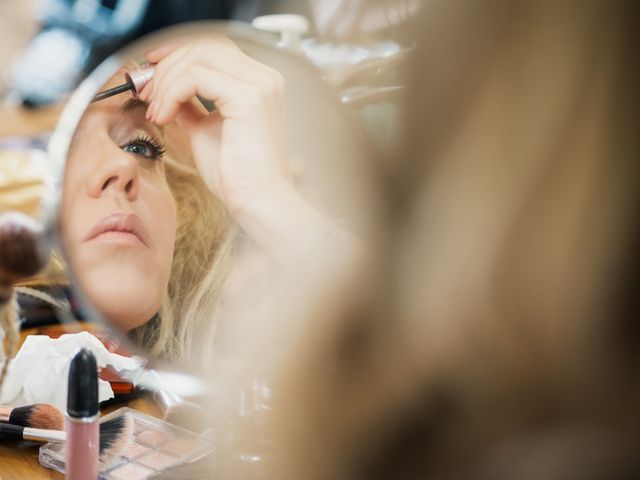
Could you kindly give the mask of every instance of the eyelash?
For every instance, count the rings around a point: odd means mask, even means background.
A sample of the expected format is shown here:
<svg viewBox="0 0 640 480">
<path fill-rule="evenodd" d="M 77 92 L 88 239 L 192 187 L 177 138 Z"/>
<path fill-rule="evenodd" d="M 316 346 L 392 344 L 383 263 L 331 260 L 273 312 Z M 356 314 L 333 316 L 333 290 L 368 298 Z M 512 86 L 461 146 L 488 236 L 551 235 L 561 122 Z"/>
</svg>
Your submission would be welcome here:
<svg viewBox="0 0 640 480">
<path fill-rule="evenodd" d="M 148 135 L 144 134 L 138 134 L 133 138 L 125 143 L 121 148 L 123 149 L 130 146 L 137 144 L 141 144 L 147 147 L 151 151 L 151 155 L 149 156 L 138 154 L 134 152 L 128 152 L 135 155 L 139 155 L 147 159 L 157 160 L 162 158 L 166 152 L 166 149 L 154 139 Z"/>
</svg>

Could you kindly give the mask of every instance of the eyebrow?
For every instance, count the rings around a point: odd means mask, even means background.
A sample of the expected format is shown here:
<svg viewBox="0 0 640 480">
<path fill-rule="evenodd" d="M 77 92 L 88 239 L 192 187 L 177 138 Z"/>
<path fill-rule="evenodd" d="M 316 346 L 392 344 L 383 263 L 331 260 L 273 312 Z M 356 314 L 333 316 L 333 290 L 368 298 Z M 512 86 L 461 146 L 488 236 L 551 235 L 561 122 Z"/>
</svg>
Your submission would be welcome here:
<svg viewBox="0 0 640 480">
<path fill-rule="evenodd" d="M 147 109 L 149 105 L 148 103 L 137 98 L 130 98 L 120 106 L 122 112 L 127 112 L 141 108 Z"/>
<path fill-rule="evenodd" d="M 122 113 L 126 113 L 141 109 L 145 110 L 149 107 L 149 103 L 134 97 L 129 99 L 120 106 L 120 110 Z M 164 136 L 164 128 L 160 126 L 156 125 L 152 123 L 145 119 L 145 123 L 146 123 L 157 129 L 162 137 Z"/>
</svg>

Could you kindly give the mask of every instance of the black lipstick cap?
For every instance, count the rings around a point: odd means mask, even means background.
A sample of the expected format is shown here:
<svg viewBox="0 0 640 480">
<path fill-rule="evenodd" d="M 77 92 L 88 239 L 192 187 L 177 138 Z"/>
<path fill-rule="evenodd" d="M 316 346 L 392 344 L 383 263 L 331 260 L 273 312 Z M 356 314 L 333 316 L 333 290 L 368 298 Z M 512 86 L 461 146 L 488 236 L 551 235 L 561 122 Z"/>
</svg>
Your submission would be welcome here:
<svg viewBox="0 0 640 480">
<path fill-rule="evenodd" d="M 69 372 L 68 383 L 67 414 L 73 418 L 82 418 L 93 417 L 99 413 L 98 402 L 98 372 L 96 359 L 92 352 L 86 349 L 81 349 L 72 359 Z"/>
</svg>

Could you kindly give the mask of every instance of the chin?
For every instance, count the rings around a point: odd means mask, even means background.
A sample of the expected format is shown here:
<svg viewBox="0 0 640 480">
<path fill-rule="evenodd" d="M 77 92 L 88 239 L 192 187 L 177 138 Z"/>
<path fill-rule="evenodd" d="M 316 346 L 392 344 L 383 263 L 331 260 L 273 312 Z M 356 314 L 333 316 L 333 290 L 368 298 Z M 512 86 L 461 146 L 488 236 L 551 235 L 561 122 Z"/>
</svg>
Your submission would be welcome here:
<svg viewBox="0 0 640 480">
<path fill-rule="evenodd" d="M 149 321 L 156 312 L 155 311 L 150 314 L 138 312 L 126 311 L 128 312 L 118 311 L 110 311 L 106 312 L 103 312 L 104 319 L 112 326 L 122 333 L 128 333 L 132 330 L 143 325 Z"/>
<path fill-rule="evenodd" d="M 85 293 L 88 299 L 105 320 L 123 332 L 127 332 L 146 323 L 158 312 L 162 303 L 162 294 L 163 290 L 149 280 L 158 277 L 141 271 L 123 272 L 121 268 L 119 277 L 110 275 L 100 271 L 94 271 L 84 275 L 81 281 Z"/>
</svg>

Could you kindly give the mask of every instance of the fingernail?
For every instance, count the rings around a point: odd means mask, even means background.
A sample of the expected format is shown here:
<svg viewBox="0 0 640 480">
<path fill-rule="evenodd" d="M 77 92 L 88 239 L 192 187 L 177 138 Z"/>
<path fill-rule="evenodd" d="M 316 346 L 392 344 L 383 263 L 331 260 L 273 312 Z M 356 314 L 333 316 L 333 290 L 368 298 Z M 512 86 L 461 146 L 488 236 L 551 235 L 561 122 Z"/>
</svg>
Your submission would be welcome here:
<svg viewBox="0 0 640 480">
<path fill-rule="evenodd" d="M 153 101 L 148 107 L 146 113 L 145 112 L 145 117 L 148 121 L 149 120 L 152 118 L 154 104 Z"/>
</svg>

